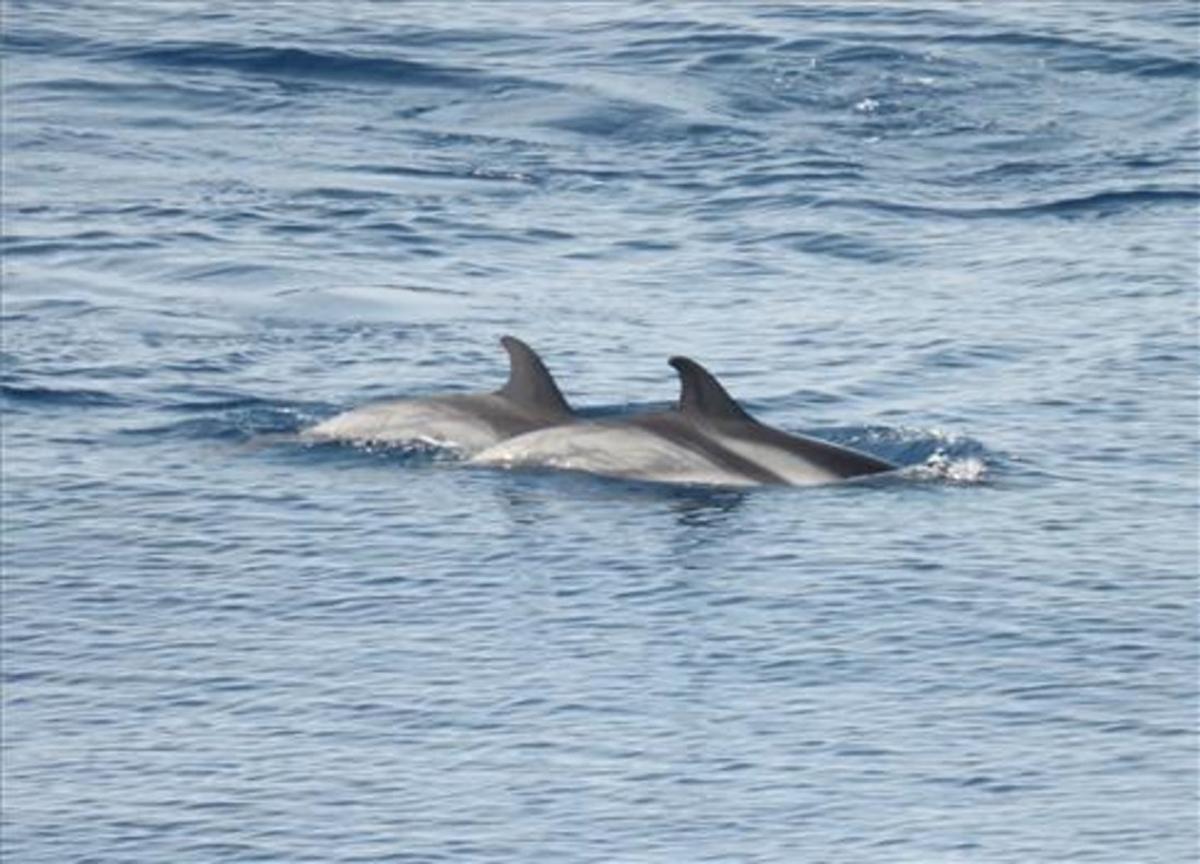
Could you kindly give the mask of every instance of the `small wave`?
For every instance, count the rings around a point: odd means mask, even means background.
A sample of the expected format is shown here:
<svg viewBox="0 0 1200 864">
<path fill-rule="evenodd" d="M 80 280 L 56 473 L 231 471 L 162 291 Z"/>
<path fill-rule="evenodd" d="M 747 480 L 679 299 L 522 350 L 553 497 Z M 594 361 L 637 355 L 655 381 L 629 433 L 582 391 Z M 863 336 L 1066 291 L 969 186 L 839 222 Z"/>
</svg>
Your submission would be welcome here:
<svg viewBox="0 0 1200 864">
<path fill-rule="evenodd" d="M 224 42 L 162 42 L 147 46 L 142 45 L 113 48 L 106 54 L 110 58 L 162 67 L 223 69 L 272 79 L 410 86 L 488 92 L 516 89 L 555 89 L 551 84 L 510 76 L 504 76 L 469 67 L 451 66 L 380 56 L 367 56 L 292 47 L 255 46 Z"/>
<path fill-rule="evenodd" d="M 748 143 L 759 139 L 761 134 L 748 127 L 719 122 L 708 116 L 697 117 L 669 105 L 616 96 L 594 97 L 581 104 L 576 99 L 537 124 L 543 127 L 591 138 L 608 139 L 638 144 L 675 141 L 697 145 L 719 143 Z"/>
<path fill-rule="evenodd" d="M 122 434 L 134 438 L 147 438 L 156 441 L 175 439 L 206 441 L 227 441 L 246 440 L 250 433 L 238 423 L 233 422 L 227 418 L 215 417 L 190 418 L 175 423 L 141 427 L 133 427 L 122 430 Z"/>
<path fill-rule="evenodd" d="M 91 407 L 102 406 L 119 406 L 127 404 L 124 399 L 103 391 L 81 388 L 24 387 L 0 383 L 0 398 L 16 402 L 34 405 Z"/>
<path fill-rule="evenodd" d="M 881 243 L 865 236 L 832 231 L 787 231 L 760 238 L 760 242 L 768 244 L 783 243 L 789 247 L 804 253 L 848 260 L 865 261 L 880 263 L 896 260 L 901 257 L 899 251 L 888 247 Z"/>
<path fill-rule="evenodd" d="M 892 65 L 918 66 L 928 62 L 927 56 L 919 51 L 907 50 L 892 46 L 876 44 L 860 44 L 833 48 L 819 57 L 820 64 L 826 66 L 851 65 L 866 65 L 876 68 Z"/>
<path fill-rule="evenodd" d="M 9 52 L 19 52 L 35 54 L 41 57 L 56 54 L 68 55 L 79 52 L 89 44 L 87 40 L 60 32 L 38 27 L 13 27 L 11 21 L 7 21 L 4 36 L 4 47 Z M 9 18 L 16 18 L 9 9 Z"/>
<path fill-rule="evenodd" d="M 439 181 L 446 180 L 457 181 L 532 184 L 536 183 L 536 178 L 529 174 L 520 172 L 497 170 L 476 165 L 465 165 L 454 168 L 428 168 L 412 166 L 359 164 L 349 166 L 344 170 L 377 175 Z M 368 193 L 380 197 L 389 196 L 386 192 Z"/>
<path fill-rule="evenodd" d="M 108 307 L 100 306 L 88 301 L 72 299 L 48 298 L 16 302 L 9 300 L 5 303 L 6 309 L 5 319 L 13 316 L 17 309 L 23 318 L 35 320 L 42 318 L 70 319 L 83 317 L 107 311 Z"/>
<path fill-rule="evenodd" d="M 244 263 L 215 262 L 182 266 L 171 271 L 171 277 L 177 281 L 186 282 L 225 281 L 247 280 L 253 277 L 263 277 L 274 272 L 274 268 L 267 265 Z"/>
<path fill-rule="evenodd" d="M 280 106 L 282 102 L 265 99 L 261 94 L 234 93 L 228 89 L 213 86 L 201 87 L 172 82 L 125 81 L 106 79 L 99 80 L 77 77 L 66 77 L 20 84 L 15 90 L 32 90 L 36 97 L 60 99 L 83 98 L 93 103 L 102 102 L 120 105 L 126 114 L 126 122 L 176 125 L 181 128 L 192 128 L 188 123 L 168 117 L 140 118 L 129 115 L 130 109 L 151 107 L 163 109 L 186 107 L 195 111 L 213 110 L 225 108 L 233 109 L 251 104 L 258 110 L 271 105 Z M 247 102 L 247 98 L 252 95 L 256 97 Z"/>
<path fill-rule="evenodd" d="M 1110 216 L 1131 209 L 1138 209 L 1161 205 L 1185 204 L 1195 206 L 1200 200 L 1200 191 L 1193 189 L 1144 189 L 1123 191 L 1106 191 L 1060 198 L 1048 201 L 1013 205 L 969 208 L 949 206 L 927 205 L 866 199 L 829 199 L 812 202 L 815 208 L 847 208 L 871 210 L 899 215 L 964 219 L 980 219 L 1046 215 L 1077 217 L 1084 214 L 1100 217 Z"/>
<path fill-rule="evenodd" d="M 8 236 L 4 246 L 5 255 L 10 257 L 25 256 L 50 256 L 66 253 L 85 253 L 144 250 L 161 248 L 162 244 L 158 238 L 141 239 L 125 237 L 106 231 L 89 231 L 52 240 L 38 237 L 30 237 Z"/>
<path fill-rule="evenodd" d="M 940 36 L 935 41 L 939 44 L 982 46 L 999 46 L 1036 51 L 1050 59 L 1055 67 L 1067 71 L 1082 71 L 1115 74 L 1129 74 L 1141 77 L 1194 79 L 1200 77 L 1200 61 L 1147 54 L 1140 47 L 1079 40 L 1057 35 L 1038 34 L 1022 31 L 1000 31 L 988 33 L 971 33 L 963 32 Z"/>
<path fill-rule="evenodd" d="M 137 439 L 180 439 L 200 441 L 227 441 L 244 442 L 268 436 L 284 436 L 292 439 L 321 412 L 309 406 L 303 407 L 247 397 L 214 402 L 166 406 L 169 411 L 205 412 L 199 416 L 190 416 L 177 421 L 146 426 L 129 427 L 122 430 L 122 434 Z"/>
<path fill-rule="evenodd" d="M 650 136 L 650 130 L 661 124 L 669 122 L 670 111 L 662 106 L 638 103 L 630 101 L 606 100 L 580 110 L 572 111 L 542 122 L 545 127 L 564 131 L 588 137 L 642 140 Z"/>
<path fill-rule="evenodd" d="M 272 408 L 278 403 L 256 397 L 215 392 L 211 401 L 185 401 L 166 404 L 163 409 L 175 412 L 208 411 L 225 411 L 251 409 Z M 193 372 L 198 371 L 226 371 L 226 367 L 219 364 L 208 366 L 186 365 L 180 364 L 175 367 L 177 371 Z M 203 396 L 200 391 L 194 395 Z"/>
<path fill-rule="evenodd" d="M 1099 215 L 1110 215 L 1128 208 L 1141 207 L 1162 204 L 1183 204 L 1194 205 L 1200 201 L 1200 191 L 1193 189 L 1147 189 L 1124 191 L 1108 191 L 1060 199 L 1044 203 L 1015 208 L 1011 212 L 1063 214 L 1089 212 Z"/>
<path fill-rule="evenodd" d="M 778 41 L 776 37 L 759 34 L 726 32 L 722 33 L 691 33 L 683 35 L 636 39 L 611 55 L 613 60 L 623 62 L 668 64 L 692 59 L 701 54 L 706 61 L 715 65 L 722 62 L 722 58 L 743 59 L 745 49 L 760 49 L 771 46 Z"/>
</svg>

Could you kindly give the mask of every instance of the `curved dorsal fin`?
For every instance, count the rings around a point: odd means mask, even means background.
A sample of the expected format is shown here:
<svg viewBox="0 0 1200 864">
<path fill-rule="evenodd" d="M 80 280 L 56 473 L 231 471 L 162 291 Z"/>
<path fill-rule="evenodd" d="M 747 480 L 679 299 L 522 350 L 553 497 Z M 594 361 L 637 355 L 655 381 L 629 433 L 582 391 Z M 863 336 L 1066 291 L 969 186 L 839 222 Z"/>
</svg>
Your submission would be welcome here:
<svg viewBox="0 0 1200 864">
<path fill-rule="evenodd" d="M 678 409 L 685 414 L 716 420 L 729 420 L 754 421 L 725 390 L 712 374 L 699 364 L 687 357 L 676 356 L 669 359 L 670 365 L 676 369 L 680 377 L 681 389 Z"/>
<path fill-rule="evenodd" d="M 570 415 L 572 411 L 546 367 L 536 352 L 519 339 L 506 335 L 499 340 L 511 358 L 508 382 L 497 392 L 525 407 L 556 414 Z"/>
</svg>

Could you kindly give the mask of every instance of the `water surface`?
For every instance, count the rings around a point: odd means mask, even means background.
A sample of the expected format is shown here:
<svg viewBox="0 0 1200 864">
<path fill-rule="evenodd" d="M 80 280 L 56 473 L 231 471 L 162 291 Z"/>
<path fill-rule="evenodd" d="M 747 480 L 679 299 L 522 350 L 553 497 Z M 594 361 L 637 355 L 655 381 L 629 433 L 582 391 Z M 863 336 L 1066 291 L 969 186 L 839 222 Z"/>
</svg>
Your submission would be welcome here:
<svg viewBox="0 0 1200 864">
<path fill-rule="evenodd" d="M 81 2 L 9 1 L 4 8 L 3 585 L 3 854 L 12 861 L 1179 862 L 1197 858 L 1196 579 L 1197 10 L 1192 3 L 715 4 L 481 4 Z M 671 353 L 702 361 L 763 421 L 865 449 L 910 467 L 902 478 L 824 488 L 735 492 L 614 483 L 581 476 L 471 469 L 437 452 L 300 445 L 293 433 L 367 400 L 499 386 L 506 331 L 540 349 L 572 402 L 600 415 L 664 405 L 676 396 Z"/>
</svg>

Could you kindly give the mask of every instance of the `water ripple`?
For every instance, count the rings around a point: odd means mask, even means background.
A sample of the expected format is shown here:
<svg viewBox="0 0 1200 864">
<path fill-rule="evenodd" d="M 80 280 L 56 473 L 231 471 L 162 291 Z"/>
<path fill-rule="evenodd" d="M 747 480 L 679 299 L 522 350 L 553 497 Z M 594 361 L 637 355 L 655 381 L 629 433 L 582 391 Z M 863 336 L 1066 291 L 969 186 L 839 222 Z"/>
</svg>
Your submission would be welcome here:
<svg viewBox="0 0 1200 864">
<path fill-rule="evenodd" d="M 492 93 L 510 89 L 554 89 L 546 83 L 510 76 L 496 75 L 481 69 L 431 63 L 387 57 L 329 51 L 315 51 L 297 47 L 254 46 L 222 42 L 160 42 L 152 46 L 138 45 L 108 47 L 101 53 L 108 59 L 171 68 L 225 70 L 277 80 L 294 80 L 339 83 L 344 82 L 374 85 L 396 85 L 472 91 L 481 90 Z"/>
<path fill-rule="evenodd" d="M 1195 860 L 1196 548 L 1196 4 L 748 4 L 336 2 L 215 4 L 201 0 L 11 0 L 4 6 L 4 277 L 0 379 L 4 861 L 553 861 L 1171 862 Z M 664 359 L 681 352 L 708 364 L 765 423 L 876 453 L 905 467 L 885 477 L 827 487 L 736 491 L 478 468 L 439 448 L 314 445 L 297 433 L 343 409 L 382 399 L 495 389 L 507 374 L 501 333 L 529 339 L 585 417 L 618 417 L 671 405 L 679 383 Z"/>
</svg>

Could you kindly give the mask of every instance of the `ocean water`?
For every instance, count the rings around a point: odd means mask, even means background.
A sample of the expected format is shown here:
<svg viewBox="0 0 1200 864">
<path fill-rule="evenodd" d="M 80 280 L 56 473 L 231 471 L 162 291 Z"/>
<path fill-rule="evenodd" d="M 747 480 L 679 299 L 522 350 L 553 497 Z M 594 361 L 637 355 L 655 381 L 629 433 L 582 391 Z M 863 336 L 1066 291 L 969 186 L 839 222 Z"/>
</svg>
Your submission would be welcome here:
<svg viewBox="0 0 1200 864">
<path fill-rule="evenodd" d="M 2 858 L 7 862 L 1141 862 L 1197 860 L 1197 258 L 1200 16 L 1194 3 L 453 3 L 8 0 L 3 9 Z M 594 415 L 642 410 L 676 397 L 671 353 L 705 362 L 761 420 L 860 447 L 908 466 L 897 478 L 812 489 L 720 490 L 617 483 L 579 475 L 470 468 L 443 452 L 301 444 L 295 433 L 337 411 L 377 399 L 498 387 L 505 374 L 502 333 L 537 346 L 573 402 Z"/>
</svg>

